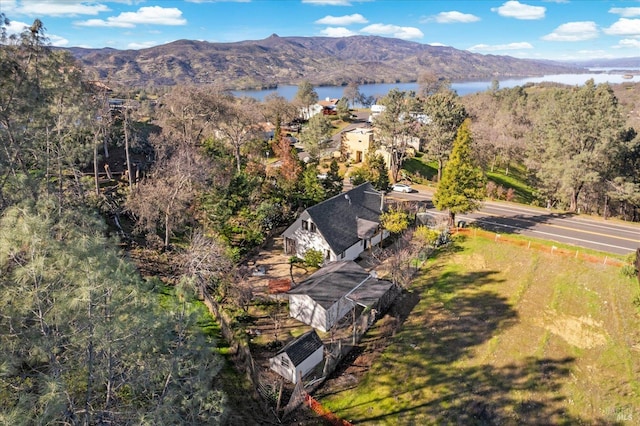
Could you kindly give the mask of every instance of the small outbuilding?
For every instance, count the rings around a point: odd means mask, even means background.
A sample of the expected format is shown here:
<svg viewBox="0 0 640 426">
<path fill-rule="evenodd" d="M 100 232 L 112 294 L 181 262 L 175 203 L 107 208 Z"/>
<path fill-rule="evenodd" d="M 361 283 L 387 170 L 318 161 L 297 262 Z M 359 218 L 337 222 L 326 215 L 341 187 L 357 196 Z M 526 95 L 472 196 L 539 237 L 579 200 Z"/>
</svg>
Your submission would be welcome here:
<svg viewBox="0 0 640 426">
<path fill-rule="evenodd" d="M 269 359 L 270 368 L 292 383 L 297 383 L 298 378 L 305 376 L 324 360 L 324 345 L 315 330 L 311 330 L 290 342 L 285 346 L 273 357 Z"/>
<path fill-rule="evenodd" d="M 331 262 L 324 267 L 317 271 L 295 288 L 288 292 L 290 316 L 325 333 L 336 324 L 348 313 L 357 307 L 370 308 L 380 312 L 386 309 L 397 294 L 397 288 L 389 281 L 379 279 L 365 270 L 353 261 Z"/>
</svg>

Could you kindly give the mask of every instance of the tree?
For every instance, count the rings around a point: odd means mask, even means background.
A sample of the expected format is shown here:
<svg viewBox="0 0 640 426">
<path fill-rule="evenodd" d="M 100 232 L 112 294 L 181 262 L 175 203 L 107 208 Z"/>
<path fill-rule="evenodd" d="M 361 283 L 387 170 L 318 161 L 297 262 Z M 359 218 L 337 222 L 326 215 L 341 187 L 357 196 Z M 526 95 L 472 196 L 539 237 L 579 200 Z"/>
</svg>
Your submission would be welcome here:
<svg viewBox="0 0 640 426">
<path fill-rule="evenodd" d="M 594 80 L 588 80 L 585 85 L 578 88 L 556 90 L 548 96 L 542 110 L 535 123 L 529 164 L 534 169 L 549 199 L 557 199 L 568 206 L 569 211 L 577 211 L 579 198 L 583 190 L 600 185 L 616 153 L 620 150 L 624 125 L 616 97 L 608 84 L 595 85 Z"/>
<path fill-rule="evenodd" d="M 231 104 L 227 95 L 208 88 L 192 86 L 176 86 L 160 99 L 155 120 L 155 124 L 161 127 L 167 141 L 172 141 L 171 146 L 186 145 L 194 147 L 201 146 L 203 142 L 215 136 L 216 124 L 227 113 L 227 109 Z"/>
<path fill-rule="evenodd" d="M 302 197 L 305 201 L 305 206 L 308 207 L 318 203 L 326 199 L 326 191 L 321 181 L 318 176 L 318 170 L 316 164 L 308 164 L 303 172 L 301 186 Z"/>
<path fill-rule="evenodd" d="M 75 60 L 68 52 L 51 50 L 48 46 L 43 23 L 38 19 L 19 35 L 6 36 L 6 26 L 10 22 L 0 13 L 2 28 L 2 49 L 0 53 L 0 138 L 2 142 L 0 152 L 0 209 L 26 198 L 37 198 L 42 190 L 57 194 L 59 201 L 75 202 L 84 196 L 84 189 L 80 182 L 80 168 L 91 155 L 92 139 L 89 129 L 97 114 L 81 81 L 82 73 Z M 66 178 L 73 175 L 72 180 Z"/>
<path fill-rule="evenodd" d="M 304 116 L 305 120 L 310 118 L 310 106 L 314 105 L 318 100 L 318 96 L 313 86 L 309 81 L 305 80 L 298 85 L 298 89 L 294 97 L 294 101 L 301 109 L 305 111 Z"/>
<path fill-rule="evenodd" d="M 380 222 L 382 227 L 388 231 L 393 234 L 400 234 L 408 228 L 409 224 L 409 217 L 407 213 L 403 211 L 399 210 L 391 210 L 384 213 L 380 216 Z"/>
<path fill-rule="evenodd" d="M 343 121 L 347 121 L 351 119 L 351 114 L 349 108 L 347 99 L 343 97 L 338 102 L 336 106 L 336 112 L 339 119 Z"/>
<path fill-rule="evenodd" d="M 427 98 L 441 91 L 450 90 L 451 84 L 447 79 L 439 77 L 435 74 L 431 72 L 424 72 L 419 75 L 417 82 L 419 87 L 418 90 L 418 96 L 422 98 Z"/>
<path fill-rule="evenodd" d="M 318 162 L 320 155 L 320 145 L 330 138 L 332 127 L 331 123 L 326 116 L 318 114 L 310 118 L 306 126 L 302 130 L 300 134 L 300 140 L 302 143 L 312 162 Z"/>
<path fill-rule="evenodd" d="M 357 185 L 369 181 L 377 190 L 386 191 L 389 187 L 389 172 L 383 157 L 379 154 L 370 152 L 365 156 L 365 160 L 363 166 L 352 171 L 350 177 L 353 185 Z"/>
<path fill-rule="evenodd" d="M 227 106 L 222 118 L 218 122 L 216 126 L 225 141 L 230 145 L 235 157 L 237 171 L 240 172 L 242 165 L 242 148 L 250 142 L 256 139 L 259 133 L 258 122 L 258 103 L 255 99 L 247 97 L 237 98 L 230 96 L 226 98 Z"/>
<path fill-rule="evenodd" d="M 357 103 L 361 103 L 363 96 L 359 89 L 358 83 L 354 81 L 350 81 L 345 87 L 343 91 L 343 97 L 348 101 L 348 105 L 352 107 Z"/>
<path fill-rule="evenodd" d="M 450 90 L 437 92 L 426 98 L 422 109 L 428 118 L 428 122 L 422 126 L 424 137 L 426 141 L 426 149 L 429 156 L 438 161 L 438 182 L 442 177 L 442 173 L 444 165 L 448 158 L 459 127 L 467 116 L 466 110 L 460 101 L 458 95 Z"/>
<path fill-rule="evenodd" d="M 329 198 L 337 195 L 342 192 L 343 186 L 343 179 L 339 172 L 339 166 L 337 161 L 334 157 L 329 165 L 329 169 L 326 174 L 326 178 L 322 182 L 326 192 L 326 196 Z"/>
<path fill-rule="evenodd" d="M 449 160 L 444 168 L 442 179 L 439 183 L 432 201 L 438 210 L 449 210 L 449 226 L 455 226 L 455 215 L 459 213 L 467 213 L 478 208 L 480 203 L 485 198 L 485 179 L 481 170 L 475 166 L 473 162 L 471 148 L 472 140 L 469 127 L 471 121 L 468 119 L 463 122 L 458 131 Z"/>
<path fill-rule="evenodd" d="M 390 170 L 394 183 L 399 179 L 400 168 L 406 157 L 410 138 L 415 137 L 415 131 L 414 120 L 411 109 L 413 102 L 409 93 L 393 89 L 379 102 L 386 108 L 375 119 L 374 125 L 377 139 L 385 148 L 389 152 L 390 162 Z"/>
<path fill-rule="evenodd" d="M 277 126 L 283 122 L 288 122 L 294 119 L 297 115 L 296 107 L 284 97 L 274 92 L 266 96 L 263 103 L 262 113 L 265 120 Z"/>
<path fill-rule="evenodd" d="M 198 153 L 194 148 L 185 147 L 158 159 L 152 171 L 133 189 L 126 202 L 126 207 L 136 218 L 138 229 L 144 231 L 150 236 L 154 236 L 157 229 L 163 229 L 163 247 L 167 250 L 170 246 L 170 239 L 175 229 L 188 220 L 188 213 L 195 199 L 197 190 L 203 186 L 207 179 L 208 164 L 203 156 Z"/>
<path fill-rule="evenodd" d="M 183 306 L 175 307 L 165 300 L 166 310 L 158 309 L 159 300 L 151 284 L 142 282 L 135 270 L 103 235 L 104 227 L 91 213 L 77 209 L 58 214 L 59 210 L 51 198 L 38 204 L 29 203 L 7 209 L 0 219 L 0 330 L 0 420 L 5 421 L 28 419 L 39 424 L 93 424 L 170 423 L 224 421 L 224 395 L 214 385 L 222 361 L 213 351 L 213 342 L 202 333 L 195 323 L 195 319 Z"/>
</svg>

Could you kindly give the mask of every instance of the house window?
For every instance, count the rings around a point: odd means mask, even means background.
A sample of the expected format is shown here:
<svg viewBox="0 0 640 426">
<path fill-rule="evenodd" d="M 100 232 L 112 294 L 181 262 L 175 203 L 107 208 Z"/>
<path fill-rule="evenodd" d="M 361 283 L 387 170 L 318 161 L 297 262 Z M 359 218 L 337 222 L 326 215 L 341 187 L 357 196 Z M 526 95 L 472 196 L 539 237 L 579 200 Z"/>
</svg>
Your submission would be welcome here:
<svg viewBox="0 0 640 426">
<path fill-rule="evenodd" d="M 284 358 L 280 358 L 281 364 L 281 366 L 286 367 L 288 368 L 290 365 L 289 360 L 287 358 L 283 357 Z"/>
<path fill-rule="evenodd" d="M 325 253 L 325 258 L 328 259 L 330 258 L 330 250 L 326 250 Z"/>
<path fill-rule="evenodd" d="M 340 257 L 340 259 L 343 259 L 345 256 L 345 252 L 343 252 L 345 251 L 341 252 Z"/>
<path fill-rule="evenodd" d="M 302 220 L 302 229 L 306 231 L 312 232 L 316 232 L 316 226 L 313 222 L 305 220 Z"/>
</svg>

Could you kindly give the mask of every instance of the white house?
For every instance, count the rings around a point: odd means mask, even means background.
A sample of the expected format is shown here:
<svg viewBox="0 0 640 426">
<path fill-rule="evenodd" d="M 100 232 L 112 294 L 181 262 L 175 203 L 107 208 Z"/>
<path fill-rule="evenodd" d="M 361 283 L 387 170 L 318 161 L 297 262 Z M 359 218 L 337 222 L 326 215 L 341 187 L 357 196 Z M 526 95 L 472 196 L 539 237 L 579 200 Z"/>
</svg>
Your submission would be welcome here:
<svg viewBox="0 0 640 426">
<path fill-rule="evenodd" d="M 387 308 L 388 302 L 394 298 L 396 287 L 389 281 L 377 279 L 353 261 L 341 261 L 330 263 L 313 274 L 293 289 L 288 292 L 290 316 L 325 333 L 349 313 L 359 307 L 376 307 L 379 311 Z"/>
<path fill-rule="evenodd" d="M 294 223 L 283 232 L 284 248 L 286 254 L 304 257 L 306 251 L 313 249 L 321 251 L 324 255 L 326 261 L 347 260 L 356 259 L 363 251 L 380 242 L 389 235 L 387 231 L 382 229 L 380 225 L 380 216 L 383 211 L 383 194 L 372 187 L 371 183 L 364 183 L 344 193 L 338 195 L 306 209 Z"/>
<path fill-rule="evenodd" d="M 295 384 L 299 377 L 304 377 L 319 364 L 324 360 L 324 345 L 314 329 L 292 341 L 285 346 L 273 357 L 269 359 L 270 368 L 275 371 L 283 377 Z"/>
</svg>

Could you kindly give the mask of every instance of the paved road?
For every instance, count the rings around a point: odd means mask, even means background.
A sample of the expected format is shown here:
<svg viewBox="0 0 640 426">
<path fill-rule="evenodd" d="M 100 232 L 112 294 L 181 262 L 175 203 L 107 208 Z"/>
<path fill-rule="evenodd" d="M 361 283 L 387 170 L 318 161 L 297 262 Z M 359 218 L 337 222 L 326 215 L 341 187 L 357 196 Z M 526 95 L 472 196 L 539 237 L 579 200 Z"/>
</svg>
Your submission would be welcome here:
<svg viewBox="0 0 640 426">
<path fill-rule="evenodd" d="M 620 254 L 627 254 L 635 251 L 640 245 L 640 225 L 610 220 L 606 221 L 600 219 L 551 211 L 509 203 L 486 201 L 480 211 L 474 213 L 456 216 L 457 221 L 462 220 L 468 223 L 474 222 L 483 228 L 495 232 L 514 233 L 611 253 Z M 430 202 L 432 195 L 430 191 L 420 188 L 418 193 L 404 194 L 390 194 L 394 198 L 409 199 L 426 201 L 433 215 L 443 215 L 447 213 L 436 211 Z"/>
</svg>

